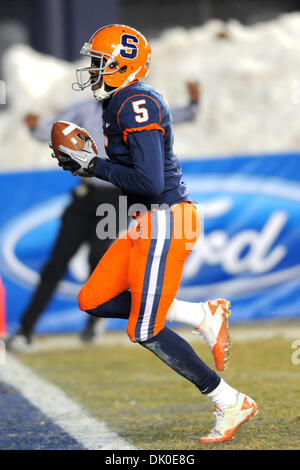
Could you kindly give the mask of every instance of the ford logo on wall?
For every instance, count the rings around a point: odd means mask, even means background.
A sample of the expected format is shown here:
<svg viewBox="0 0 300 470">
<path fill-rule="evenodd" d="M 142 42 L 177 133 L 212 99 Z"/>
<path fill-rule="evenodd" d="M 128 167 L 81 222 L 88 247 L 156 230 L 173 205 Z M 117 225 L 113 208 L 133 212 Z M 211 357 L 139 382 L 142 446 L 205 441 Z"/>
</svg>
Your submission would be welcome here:
<svg viewBox="0 0 300 470">
<path fill-rule="evenodd" d="M 260 292 L 264 289 L 297 279 L 300 275 L 300 252 L 299 248 L 300 232 L 299 222 L 300 212 L 300 184 L 273 178 L 267 179 L 255 176 L 234 174 L 223 177 L 203 174 L 200 179 L 190 175 L 185 178 L 193 196 L 197 200 L 204 215 L 202 236 L 186 263 L 180 292 L 186 298 L 192 300 L 221 296 L 232 298 Z"/>
</svg>

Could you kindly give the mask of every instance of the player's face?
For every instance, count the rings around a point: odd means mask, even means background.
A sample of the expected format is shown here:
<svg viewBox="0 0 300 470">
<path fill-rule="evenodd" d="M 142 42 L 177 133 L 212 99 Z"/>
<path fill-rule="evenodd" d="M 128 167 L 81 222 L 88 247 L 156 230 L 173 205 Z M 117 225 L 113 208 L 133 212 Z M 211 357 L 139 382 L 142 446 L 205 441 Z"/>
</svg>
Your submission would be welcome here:
<svg viewBox="0 0 300 470">
<path fill-rule="evenodd" d="M 91 88 L 94 91 L 100 88 L 101 87 L 103 78 L 101 77 L 99 81 L 99 70 L 96 69 L 99 68 L 100 64 L 100 60 L 93 58 L 91 64 L 91 68 L 96 70 L 91 70 L 89 71 L 91 79 L 91 82 L 94 83 Z"/>
<path fill-rule="evenodd" d="M 91 70 L 89 71 L 91 79 L 91 82 L 95 84 L 91 86 L 92 91 L 99 89 L 102 85 L 103 81 L 103 77 L 101 76 L 99 81 L 99 67 L 105 68 L 105 65 L 107 61 L 107 59 L 103 58 L 101 63 L 100 59 L 92 58 L 91 64 L 91 68 L 96 70 Z"/>
</svg>

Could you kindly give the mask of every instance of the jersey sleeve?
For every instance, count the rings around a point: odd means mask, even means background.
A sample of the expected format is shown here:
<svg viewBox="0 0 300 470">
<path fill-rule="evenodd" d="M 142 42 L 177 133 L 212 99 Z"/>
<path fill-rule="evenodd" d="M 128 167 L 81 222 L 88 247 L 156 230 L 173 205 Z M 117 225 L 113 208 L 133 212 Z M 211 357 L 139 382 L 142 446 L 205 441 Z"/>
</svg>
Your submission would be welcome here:
<svg viewBox="0 0 300 470">
<path fill-rule="evenodd" d="M 121 105 L 118 112 L 117 117 L 118 126 L 122 132 L 125 143 L 127 143 L 128 137 L 129 134 L 139 132 L 150 130 L 160 130 L 164 135 L 165 131 L 161 125 L 161 107 L 159 102 L 154 98 L 146 94 L 138 94 L 126 99 Z"/>
<path fill-rule="evenodd" d="M 164 190 L 164 147 L 163 138 L 160 131 L 154 130 L 150 132 L 135 132 L 128 135 L 128 138 L 131 151 L 133 167 L 128 167 L 123 165 L 117 164 L 105 159 L 98 158 L 94 170 L 95 176 L 110 182 L 124 190 L 147 196 L 157 196 Z"/>
</svg>

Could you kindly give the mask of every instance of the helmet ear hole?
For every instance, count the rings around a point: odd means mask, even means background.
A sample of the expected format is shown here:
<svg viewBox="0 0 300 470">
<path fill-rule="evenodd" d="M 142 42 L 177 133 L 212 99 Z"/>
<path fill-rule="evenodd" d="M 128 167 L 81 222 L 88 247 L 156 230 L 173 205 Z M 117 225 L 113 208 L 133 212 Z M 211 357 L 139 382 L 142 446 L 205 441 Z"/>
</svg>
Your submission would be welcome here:
<svg viewBox="0 0 300 470">
<path fill-rule="evenodd" d="M 127 70 L 127 65 L 125 65 L 119 69 L 119 71 L 121 74 L 126 72 Z"/>
</svg>

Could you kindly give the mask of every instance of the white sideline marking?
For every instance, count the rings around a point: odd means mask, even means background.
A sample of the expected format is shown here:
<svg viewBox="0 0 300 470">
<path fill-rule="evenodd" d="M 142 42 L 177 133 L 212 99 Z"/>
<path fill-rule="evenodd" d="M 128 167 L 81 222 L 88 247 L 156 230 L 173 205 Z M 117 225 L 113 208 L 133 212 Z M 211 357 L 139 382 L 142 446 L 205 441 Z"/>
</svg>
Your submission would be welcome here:
<svg viewBox="0 0 300 470">
<path fill-rule="evenodd" d="M 31 369 L 22 364 L 8 353 L 6 365 L 0 367 L 0 380 L 1 380 L 19 390 L 23 396 L 38 408 L 60 427 L 88 450 L 137 450 L 115 433 L 109 430 L 106 423 L 98 421 L 87 414 L 81 407 L 66 396 L 64 392 L 54 385 L 40 378 L 33 373 Z"/>
</svg>

